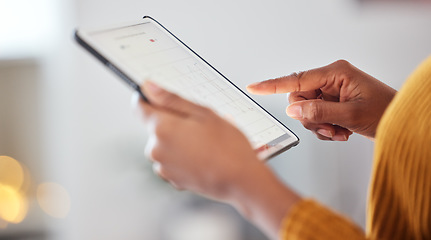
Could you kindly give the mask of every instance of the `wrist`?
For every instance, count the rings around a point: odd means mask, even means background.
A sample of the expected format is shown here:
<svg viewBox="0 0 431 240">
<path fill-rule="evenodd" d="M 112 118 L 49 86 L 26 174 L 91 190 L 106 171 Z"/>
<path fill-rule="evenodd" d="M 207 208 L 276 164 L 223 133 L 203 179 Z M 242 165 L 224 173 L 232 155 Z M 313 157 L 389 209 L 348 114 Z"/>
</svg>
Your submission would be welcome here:
<svg viewBox="0 0 431 240">
<path fill-rule="evenodd" d="M 267 166 L 263 162 L 258 162 L 255 166 L 251 166 L 242 174 L 238 177 L 230 190 L 230 203 L 246 218 L 261 228 L 269 237 L 276 238 L 279 232 L 281 223 L 284 218 L 288 213 L 291 207 L 300 200 L 300 197 L 281 182 Z"/>
</svg>

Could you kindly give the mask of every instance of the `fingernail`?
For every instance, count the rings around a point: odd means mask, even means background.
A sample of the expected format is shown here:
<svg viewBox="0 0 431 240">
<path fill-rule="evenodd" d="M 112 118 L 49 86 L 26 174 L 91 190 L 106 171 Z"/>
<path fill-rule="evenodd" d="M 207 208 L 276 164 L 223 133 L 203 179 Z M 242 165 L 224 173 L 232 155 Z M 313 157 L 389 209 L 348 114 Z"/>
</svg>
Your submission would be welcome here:
<svg viewBox="0 0 431 240">
<path fill-rule="evenodd" d="M 151 93 L 156 94 L 162 91 L 162 87 L 161 89 L 159 86 L 152 82 L 148 81 L 146 82 L 145 83 L 147 90 L 149 90 Z"/>
<path fill-rule="evenodd" d="M 332 139 L 332 140 L 337 141 L 347 141 L 348 139 L 346 135 L 335 135 L 337 136 L 333 136 Z"/>
<path fill-rule="evenodd" d="M 246 89 L 247 88 L 252 88 L 260 84 L 260 82 L 257 82 L 247 85 Z"/>
<path fill-rule="evenodd" d="M 287 115 L 292 118 L 297 119 L 301 119 L 303 117 L 302 114 L 302 107 L 300 106 L 289 106 L 286 111 Z"/>
<path fill-rule="evenodd" d="M 333 138 L 332 132 L 328 130 L 324 129 L 321 129 L 317 130 L 317 133 L 328 138 L 332 138 L 331 139 Z"/>
</svg>

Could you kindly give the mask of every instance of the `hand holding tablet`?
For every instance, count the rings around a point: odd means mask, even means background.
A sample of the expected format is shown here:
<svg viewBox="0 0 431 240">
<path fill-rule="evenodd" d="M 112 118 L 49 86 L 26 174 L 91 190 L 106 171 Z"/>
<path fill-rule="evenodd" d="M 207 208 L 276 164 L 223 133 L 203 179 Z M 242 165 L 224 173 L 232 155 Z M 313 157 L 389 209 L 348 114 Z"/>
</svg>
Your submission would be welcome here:
<svg viewBox="0 0 431 240">
<path fill-rule="evenodd" d="M 296 145 L 299 141 L 298 137 L 245 94 L 230 81 L 155 20 L 145 16 L 142 20 L 128 25 L 92 31 L 78 30 L 75 35 L 77 41 L 86 49 L 123 79 L 130 86 L 138 92 L 142 98 L 146 99 L 139 86 L 142 82 L 149 79 L 161 87 L 197 104 L 210 108 L 221 116 L 230 120 L 236 125 L 247 138 L 261 159 L 268 159 Z"/>
</svg>

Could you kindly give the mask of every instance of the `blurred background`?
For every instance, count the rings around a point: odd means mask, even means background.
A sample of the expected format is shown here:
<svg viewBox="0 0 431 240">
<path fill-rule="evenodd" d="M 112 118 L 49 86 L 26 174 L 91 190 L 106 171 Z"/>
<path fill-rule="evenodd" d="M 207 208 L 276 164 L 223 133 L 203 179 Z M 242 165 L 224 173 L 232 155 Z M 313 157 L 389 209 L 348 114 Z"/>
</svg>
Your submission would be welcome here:
<svg viewBox="0 0 431 240">
<path fill-rule="evenodd" d="M 145 129 L 130 107 L 131 91 L 109 71 L 73 42 L 73 31 L 77 26 L 92 27 L 136 20 L 147 14 L 158 20 L 226 76 L 243 89 L 250 83 L 328 64 L 338 59 L 347 59 L 358 67 L 397 89 L 420 62 L 431 53 L 431 5 L 429 1 L 317 0 L 270 0 L 264 1 L 236 0 L 186 0 L 180 1 L 116 0 L 0 0 L 0 239 L 136 239 L 169 240 L 222 239 L 227 240 L 266 239 L 259 231 L 245 221 L 231 207 L 204 199 L 188 192 L 178 192 L 155 176 L 143 152 L 146 141 Z M 285 95 L 263 97 L 251 96 L 300 136 L 301 144 L 273 159 L 268 163 L 286 183 L 304 196 L 315 198 L 349 217 L 364 228 L 367 192 L 373 153 L 373 143 L 362 137 L 353 135 L 347 144 L 318 141 L 298 123 L 288 118 L 284 113 L 287 103 Z"/>
</svg>

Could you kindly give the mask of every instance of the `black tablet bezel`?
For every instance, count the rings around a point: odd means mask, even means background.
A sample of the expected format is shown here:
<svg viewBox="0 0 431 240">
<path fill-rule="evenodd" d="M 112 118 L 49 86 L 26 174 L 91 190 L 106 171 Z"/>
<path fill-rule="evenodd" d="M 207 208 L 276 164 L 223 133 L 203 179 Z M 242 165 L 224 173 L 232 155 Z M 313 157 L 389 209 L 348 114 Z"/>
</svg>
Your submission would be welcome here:
<svg viewBox="0 0 431 240">
<path fill-rule="evenodd" d="M 152 17 L 148 16 L 144 16 L 143 19 L 148 19 L 156 23 L 174 38 L 201 60 L 227 81 L 246 97 L 250 100 L 257 106 L 261 109 L 273 119 L 277 121 L 280 125 L 287 129 L 296 139 L 296 141 L 294 141 L 290 144 L 277 150 L 277 151 L 265 157 L 265 161 L 276 156 L 299 144 L 299 137 L 291 130 L 287 127 L 264 108 L 249 96 L 231 81 L 209 63 L 176 36 L 165 27 Z M 147 98 L 145 96 L 141 90 L 139 84 L 117 66 L 104 56 L 87 42 L 84 39 L 81 35 L 80 30 L 76 30 L 74 36 L 76 42 L 89 52 L 101 62 L 105 65 L 121 78 L 126 84 L 139 93 L 139 94 L 144 100 L 148 102 Z M 106 30 L 116 29 L 111 27 Z M 124 25 L 120 27 L 125 27 L 129 25 Z"/>
</svg>

